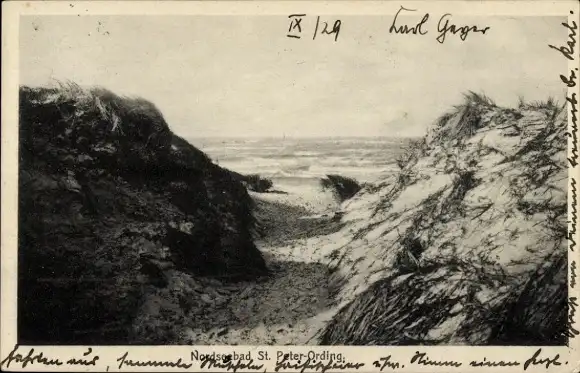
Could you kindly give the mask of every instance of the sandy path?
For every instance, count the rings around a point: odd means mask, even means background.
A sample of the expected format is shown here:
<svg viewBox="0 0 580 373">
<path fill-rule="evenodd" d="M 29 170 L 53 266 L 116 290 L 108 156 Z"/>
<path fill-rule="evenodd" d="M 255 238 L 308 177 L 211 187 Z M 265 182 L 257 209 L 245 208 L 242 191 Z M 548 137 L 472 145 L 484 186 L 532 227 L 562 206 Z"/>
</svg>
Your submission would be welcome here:
<svg viewBox="0 0 580 373">
<path fill-rule="evenodd" d="M 263 226 L 265 234 L 257 243 L 273 273 L 269 278 L 256 282 L 246 282 L 234 284 L 211 283 L 206 286 L 215 286 L 215 290 L 225 297 L 220 304 L 209 310 L 195 327 L 187 331 L 188 342 L 192 344 L 267 345 L 307 344 L 315 342 L 313 336 L 327 320 L 331 304 L 328 286 L 328 269 L 313 253 L 315 249 L 306 245 L 307 239 L 327 231 L 336 223 L 332 221 L 333 209 L 337 208 L 337 203 L 322 195 L 299 194 L 254 195 L 257 203 L 256 213 Z"/>
</svg>

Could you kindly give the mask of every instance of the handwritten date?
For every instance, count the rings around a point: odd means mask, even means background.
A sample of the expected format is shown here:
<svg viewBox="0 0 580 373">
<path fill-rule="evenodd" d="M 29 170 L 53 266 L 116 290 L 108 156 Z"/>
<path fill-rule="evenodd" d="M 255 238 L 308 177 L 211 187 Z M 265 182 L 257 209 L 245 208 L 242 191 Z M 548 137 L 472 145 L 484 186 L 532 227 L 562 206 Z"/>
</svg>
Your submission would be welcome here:
<svg viewBox="0 0 580 373">
<path fill-rule="evenodd" d="M 338 38 L 342 24 L 342 21 L 338 19 L 334 21 L 331 27 L 327 21 L 321 20 L 321 16 L 317 16 L 313 34 L 312 39 L 315 40 L 318 35 L 334 35 L 334 41 L 336 42 Z M 287 37 L 291 38 L 300 39 L 302 36 L 302 22 L 306 14 L 292 14 L 288 16 L 290 22 Z"/>
</svg>

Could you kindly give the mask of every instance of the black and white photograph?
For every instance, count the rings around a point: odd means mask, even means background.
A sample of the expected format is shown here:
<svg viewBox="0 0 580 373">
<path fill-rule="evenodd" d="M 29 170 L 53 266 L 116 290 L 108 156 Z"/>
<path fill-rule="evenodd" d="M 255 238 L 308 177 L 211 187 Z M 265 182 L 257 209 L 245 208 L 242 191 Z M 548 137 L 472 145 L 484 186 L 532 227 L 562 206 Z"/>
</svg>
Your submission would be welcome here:
<svg viewBox="0 0 580 373">
<path fill-rule="evenodd" d="M 577 303 L 569 294 L 576 230 L 576 194 L 569 194 L 570 178 L 577 162 L 576 132 L 569 127 L 578 103 L 568 90 L 576 84 L 576 27 L 567 17 L 579 8 L 570 2 L 570 13 L 535 15 L 455 13 L 453 8 L 389 2 L 389 14 L 305 11 L 299 4 L 277 14 L 93 14 L 80 2 L 70 2 L 68 14 L 21 14 L 18 23 L 18 65 L 16 71 L 18 83 L 18 116 L 13 124 L 17 138 L 16 212 L 17 267 L 12 274 L 17 287 L 16 344 L 30 346 L 461 346 L 565 346 L 580 333 L 570 324 Z"/>
</svg>

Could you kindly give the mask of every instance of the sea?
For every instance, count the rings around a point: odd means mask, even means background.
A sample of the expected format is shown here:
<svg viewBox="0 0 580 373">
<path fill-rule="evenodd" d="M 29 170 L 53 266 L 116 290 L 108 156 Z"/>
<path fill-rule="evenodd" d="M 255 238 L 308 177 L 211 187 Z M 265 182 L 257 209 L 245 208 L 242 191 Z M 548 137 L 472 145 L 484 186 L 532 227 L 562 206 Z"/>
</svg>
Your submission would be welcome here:
<svg viewBox="0 0 580 373">
<path fill-rule="evenodd" d="M 188 141 L 210 156 L 215 164 L 243 174 L 257 174 L 270 179 L 277 183 L 303 183 L 309 180 L 318 180 L 328 174 L 337 174 L 353 178 L 361 182 L 372 182 L 388 173 L 395 173 L 398 169 L 395 160 L 412 138 L 378 137 L 303 138 L 215 138 L 187 138 Z"/>
</svg>

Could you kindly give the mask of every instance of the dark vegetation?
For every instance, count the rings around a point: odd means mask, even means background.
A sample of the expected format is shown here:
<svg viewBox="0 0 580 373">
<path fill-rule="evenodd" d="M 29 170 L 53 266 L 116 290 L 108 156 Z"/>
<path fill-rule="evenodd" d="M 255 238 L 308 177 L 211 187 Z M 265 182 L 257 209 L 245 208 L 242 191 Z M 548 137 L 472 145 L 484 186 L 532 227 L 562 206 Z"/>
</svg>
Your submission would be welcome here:
<svg viewBox="0 0 580 373">
<path fill-rule="evenodd" d="M 73 84 L 63 84 L 57 88 L 37 88 L 21 87 L 19 101 L 20 154 L 19 159 L 19 232 L 18 341 L 27 344 L 123 344 L 136 342 L 131 324 L 145 294 L 152 288 L 167 286 L 167 268 L 176 268 L 196 276 L 214 276 L 233 281 L 251 279 L 268 273 L 264 260 L 252 240 L 254 221 L 250 196 L 234 174 L 213 164 L 205 154 L 171 132 L 161 113 L 153 104 L 140 98 L 122 97 L 102 88 L 83 89 Z"/>
<path fill-rule="evenodd" d="M 341 201 L 347 200 L 351 198 L 361 190 L 361 186 L 355 179 L 334 174 L 328 174 L 325 178 L 321 179 L 321 185 L 324 189 L 329 188 L 334 191 L 340 200 Z"/>
<path fill-rule="evenodd" d="M 244 175 L 233 171 L 230 171 L 234 178 L 240 182 L 249 190 L 254 192 L 263 193 L 270 192 L 273 185 L 273 182 L 269 179 L 263 177 L 257 174 Z"/>
<path fill-rule="evenodd" d="M 404 270 L 377 282 L 342 309 L 326 328 L 321 338 L 321 345 L 429 345 L 454 344 L 454 338 L 466 340 L 475 345 L 562 345 L 566 343 L 567 296 L 562 289 L 566 287 L 566 253 L 555 258 L 547 258 L 548 267 L 542 262 L 529 280 L 522 283 L 520 279 L 507 275 L 502 269 L 484 257 L 473 259 L 450 255 L 425 262 L 411 271 Z M 483 286 L 498 288 L 508 282 L 519 284 L 509 293 L 497 292 L 488 299 L 480 300 L 477 295 Z M 430 337 L 429 332 L 445 321 L 460 314 L 467 316 L 438 338 Z"/>
</svg>

